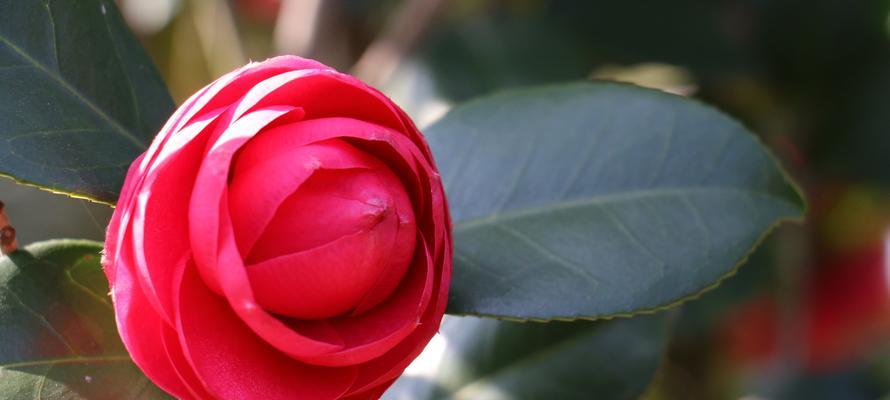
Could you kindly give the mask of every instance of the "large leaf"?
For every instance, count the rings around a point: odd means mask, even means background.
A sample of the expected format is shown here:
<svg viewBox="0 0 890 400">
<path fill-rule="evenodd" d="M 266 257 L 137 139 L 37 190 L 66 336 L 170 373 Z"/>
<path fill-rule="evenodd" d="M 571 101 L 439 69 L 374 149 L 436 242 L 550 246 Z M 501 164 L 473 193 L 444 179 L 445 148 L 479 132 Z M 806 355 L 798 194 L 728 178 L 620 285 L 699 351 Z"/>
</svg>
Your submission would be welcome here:
<svg viewBox="0 0 890 400">
<path fill-rule="evenodd" d="M 110 203 L 115 202 L 128 166 L 145 148 L 172 110 L 173 103 L 162 80 L 145 52 L 124 24 L 113 2 L 109 0 L 0 0 L 0 174 L 53 190 Z"/>
<path fill-rule="evenodd" d="M 447 343 L 447 350 L 434 380 L 425 382 L 417 378 L 402 378 L 387 394 L 386 399 L 398 400 L 435 399 L 491 399 L 638 399 L 652 381 L 666 347 L 670 316 L 665 314 L 610 321 L 536 324 L 508 322 L 485 319 L 452 317 L 446 320 L 443 330 Z"/>
<path fill-rule="evenodd" d="M 696 101 L 658 91 L 614 83 L 581 83 L 507 92 L 459 106 L 426 132 L 440 167 L 455 221 L 455 262 L 449 313 L 537 320 L 595 318 L 655 310 L 702 292 L 733 272 L 766 233 L 780 222 L 802 215 L 802 200 L 774 159 L 741 125 L 719 112 Z"/>
<path fill-rule="evenodd" d="M 118 336 L 105 277 L 99 265 L 101 243 L 83 241 L 51 241 L 35 244 L 0 259 L 0 370 L 0 398 L 71 399 L 164 399 L 170 398 L 149 381 L 131 361 Z"/>
</svg>

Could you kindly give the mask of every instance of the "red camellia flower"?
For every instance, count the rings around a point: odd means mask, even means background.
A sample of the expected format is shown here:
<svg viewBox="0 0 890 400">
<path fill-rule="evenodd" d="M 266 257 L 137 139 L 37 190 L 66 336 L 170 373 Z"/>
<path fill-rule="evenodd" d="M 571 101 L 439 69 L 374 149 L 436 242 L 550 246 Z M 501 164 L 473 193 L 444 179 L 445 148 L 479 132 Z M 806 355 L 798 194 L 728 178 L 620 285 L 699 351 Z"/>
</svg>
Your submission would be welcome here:
<svg viewBox="0 0 890 400">
<path fill-rule="evenodd" d="M 446 306 L 451 267 L 450 222 L 442 187 L 427 144 L 407 116 L 386 97 L 356 79 L 311 60 L 287 56 L 251 64 L 225 76 L 196 93 L 175 112 L 147 151 L 132 163 L 107 234 L 104 265 L 111 287 L 119 332 L 135 363 L 158 385 L 179 398 L 270 399 L 366 399 L 379 397 L 424 347 L 437 330 Z"/>
<path fill-rule="evenodd" d="M 762 367 L 764 363 L 774 362 L 779 355 L 782 331 L 787 326 L 797 330 L 794 335 L 799 346 L 802 367 L 813 372 L 827 372 L 847 367 L 876 346 L 890 339 L 890 273 L 888 269 L 890 242 L 881 242 L 867 247 L 829 256 L 816 267 L 811 280 L 804 286 L 798 315 L 783 315 L 781 304 L 773 293 L 757 296 L 731 310 L 722 323 L 720 334 L 731 360 L 738 364 L 753 367 Z"/>
</svg>

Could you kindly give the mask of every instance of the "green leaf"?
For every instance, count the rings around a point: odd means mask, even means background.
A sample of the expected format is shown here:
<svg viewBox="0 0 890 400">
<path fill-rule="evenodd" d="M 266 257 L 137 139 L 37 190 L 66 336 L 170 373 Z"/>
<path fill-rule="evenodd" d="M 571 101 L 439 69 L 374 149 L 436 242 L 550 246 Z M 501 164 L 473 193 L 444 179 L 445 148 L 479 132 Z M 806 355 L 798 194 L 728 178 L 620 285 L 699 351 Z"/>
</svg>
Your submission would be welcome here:
<svg viewBox="0 0 890 400">
<path fill-rule="evenodd" d="M 34 244 L 0 259 L 0 376 L 0 398 L 97 399 L 168 399 L 167 395 L 151 383 L 132 362 L 118 336 L 106 280 L 99 264 L 101 243 L 87 241 L 50 241 Z"/>
<path fill-rule="evenodd" d="M 415 378 L 401 379 L 387 394 L 386 399 L 516 399 L 638 399 L 653 379 L 666 347 L 670 321 L 670 315 L 660 314 L 608 321 L 553 322 L 549 324 L 532 324 L 472 318 L 448 318 L 443 328 L 448 347 L 434 380 L 424 384 Z"/>
<path fill-rule="evenodd" d="M 0 174 L 50 190 L 110 203 L 116 200 L 129 164 L 143 151 L 173 109 L 173 103 L 162 80 L 145 52 L 126 27 L 113 2 L 108 0 L 0 0 Z"/>
<path fill-rule="evenodd" d="M 770 229 L 782 221 L 801 217 L 803 202 L 783 171 L 753 135 L 727 116 L 696 101 L 662 92 L 623 84 L 599 82 L 573 84 L 507 92 L 458 106 L 426 132 L 441 170 L 455 224 L 455 263 L 448 312 L 519 320 L 592 319 L 661 309 L 700 293 L 731 274 Z"/>
</svg>

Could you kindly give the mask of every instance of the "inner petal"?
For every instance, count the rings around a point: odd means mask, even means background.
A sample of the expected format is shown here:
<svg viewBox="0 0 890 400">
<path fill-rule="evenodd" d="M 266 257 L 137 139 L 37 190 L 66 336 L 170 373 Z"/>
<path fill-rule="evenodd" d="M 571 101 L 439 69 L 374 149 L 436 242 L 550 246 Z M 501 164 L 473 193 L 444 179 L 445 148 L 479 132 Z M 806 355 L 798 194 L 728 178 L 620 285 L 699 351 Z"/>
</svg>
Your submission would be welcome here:
<svg viewBox="0 0 890 400">
<path fill-rule="evenodd" d="M 346 313 L 358 307 L 371 291 L 378 291 L 382 281 L 401 281 L 411 259 L 400 256 L 406 251 L 413 253 L 414 239 L 406 243 L 398 232 L 414 225 L 414 215 L 404 188 L 394 174 L 380 164 L 381 168 L 363 169 L 318 170 L 295 192 L 283 202 L 247 257 L 248 273 L 259 304 L 271 312 L 302 319 L 323 319 Z"/>
<path fill-rule="evenodd" d="M 286 200 L 318 170 L 347 169 L 367 169 L 384 168 L 380 162 L 343 141 L 334 139 L 307 144 L 297 145 L 287 142 L 290 136 L 287 131 L 278 131 L 277 135 L 270 132 L 262 134 L 246 145 L 234 164 L 233 177 L 229 186 L 230 209 L 240 253 L 244 255 L 250 254 L 252 249 L 263 232 L 273 219 L 281 204 Z"/>
<path fill-rule="evenodd" d="M 296 191 L 281 204 L 276 213 L 248 255 L 246 262 L 249 265 L 273 258 L 310 249 L 332 241 L 348 234 L 369 230 L 381 222 L 387 212 L 392 212 L 392 201 L 387 189 L 380 186 L 379 172 L 361 169 L 335 170 L 322 170 L 317 171 Z"/>
</svg>

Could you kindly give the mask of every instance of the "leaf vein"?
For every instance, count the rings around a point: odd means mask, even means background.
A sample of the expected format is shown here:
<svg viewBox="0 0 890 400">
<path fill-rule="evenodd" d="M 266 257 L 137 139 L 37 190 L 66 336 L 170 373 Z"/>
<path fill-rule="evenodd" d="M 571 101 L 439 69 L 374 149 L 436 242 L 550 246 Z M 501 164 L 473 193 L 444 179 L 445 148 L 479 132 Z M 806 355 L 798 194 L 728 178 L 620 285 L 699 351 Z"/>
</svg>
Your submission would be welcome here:
<svg viewBox="0 0 890 400">
<path fill-rule="evenodd" d="M 61 66 L 58 49 L 58 38 L 56 30 L 56 24 L 52 10 L 51 1 L 53 0 L 47 0 L 45 4 L 46 9 L 49 20 L 51 31 L 51 40 L 56 68 L 57 70 L 61 71 Z"/>
<path fill-rule="evenodd" d="M 136 126 L 141 129 L 145 129 L 142 123 L 142 118 L 138 104 L 138 98 L 135 92 L 133 83 L 127 68 L 126 68 L 120 53 L 119 44 L 116 36 L 112 33 L 108 17 L 109 12 L 102 12 L 104 25 L 111 41 L 114 54 L 123 75 L 127 82 L 133 110 L 136 121 Z"/>
<path fill-rule="evenodd" d="M 511 220 L 543 213 L 573 209 L 579 207 L 595 206 L 623 200 L 635 200 L 663 196 L 681 196 L 690 192 L 711 193 L 735 193 L 750 196 L 759 195 L 773 199 L 779 202 L 789 204 L 789 201 L 773 193 L 755 190 L 747 190 L 730 187 L 683 187 L 679 188 L 663 188 L 634 190 L 620 193 L 606 194 L 555 203 L 548 205 L 536 207 L 531 207 L 517 211 L 500 214 L 496 216 L 490 215 L 483 217 L 458 222 L 455 226 L 455 232 L 465 231 L 479 226 L 506 220 Z M 799 208 L 795 205 L 790 208 Z"/>
<path fill-rule="evenodd" d="M 106 355 L 104 356 L 80 356 L 51 359 L 16 362 L 5 364 L 0 364 L 0 368 L 5 369 L 28 368 L 59 364 L 74 364 L 109 363 L 128 362 L 132 359 L 127 355 Z"/>
<path fill-rule="evenodd" d="M 596 149 L 602 136 L 594 136 L 593 139 L 589 140 L 583 152 L 582 162 L 578 163 L 578 167 L 571 174 L 565 189 L 563 189 L 558 197 L 562 198 L 569 194 L 575 186 L 583 173 L 590 164 L 594 150 Z M 614 122 L 614 113 L 608 112 L 601 127 L 594 131 L 601 131 L 603 136 L 604 136 L 611 132 L 611 127 Z"/>
<path fill-rule="evenodd" d="M 711 237 L 711 233 L 704 221 L 703 217 L 696 206 L 692 202 L 687 195 L 679 197 L 690 210 L 693 214 L 696 224 L 702 232 L 704 237 L 705 242 L 704 265 L 710 265 Z"/>
<path fill-rule="evenodd" d="M 536 145 L 532 141 L 528 147 L 528 151 L 524 155 L 522 164 L 519 170 L 511 181 L 508 194 L 504 198 L 494 209 L 493 214 L 499 214 L 510 202 L 515 195 L 520 185 L 521 180 L 525 175 L 531 162 Z"/>
<path fill-rule="evenodd" d="M 61 333 L 43 316 L 38 313 L 25 303 L 21 299 L 14 291 L 10 290 L 8 292 L 25 310 L 39 321 L 46 328 L 73 354 L 77 355 L 78 353 Z"/>
<path fill-rule="evenodd" d="M 661 176 L 671 148 L 672 147 L 676 128 L 675 119 L 676 121 L 676 114 L 672 114 L 673 119 L 669 125 L 664 144 L 658 156 L 653 174 L 649 180 L 648 186 L 653 186 Z"/>
<path fill-rule="evenodd" d="M 559 266 L 568 271 L 583 277 L 595 286 L 597 286 L 601 283 L 600 279 L 594 276 L 582 266 L 557 254 L 541 243 L 516 229 L 504 224 L 500 223 L 492 226 L 518 239 L 530 247 L 536 250 Z"/>
<path fill-rule="evenodd" d="M 92 128 L 64 128 L 62 129 L 57 129 L 41 130 L 21 132 L 11 135 L 5 137 L 6 141 L 10 142 L 15 139 L 22 137 L 33 135 L 39 135 L 43 136 L 55 134 L 66 133 L 98 132 L 104 131 L 102 129 Z"/>
<path fill-rule="evenodd" d="M 649 256 L 655 263 L 660 277 L 665 276 L 665 271 L 666 263 L 634 234 L 629 226 L 612 210 L 604 204 L 597 205 L 615 225 L 624 236 L 635 246 L 640 249 Z"/>
</svg>

